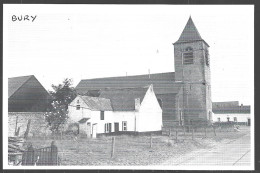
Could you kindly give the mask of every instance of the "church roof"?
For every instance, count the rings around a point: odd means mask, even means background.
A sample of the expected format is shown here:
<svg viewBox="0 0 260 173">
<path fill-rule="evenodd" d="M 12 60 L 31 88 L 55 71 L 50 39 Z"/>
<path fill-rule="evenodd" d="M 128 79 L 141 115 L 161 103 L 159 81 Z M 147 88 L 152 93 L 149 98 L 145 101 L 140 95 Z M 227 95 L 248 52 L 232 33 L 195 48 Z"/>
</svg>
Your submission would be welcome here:
<svg viewBox="0 0 260 173">
<path fill-rule="evenodd" d="M 103 98 L 110 99 L 112 106 L 112 107 L 114 111 L 131 111 L 135 110 L 135 99 L 140 99 L 140 103 L 141 103 L 149 87 L 150 86 L 145 86 L 147 87 L 130 88 L 114 89 L 105 89 L 100 92 L 100 94 L 99 98 Z"/>
<path fill-rule="evenodd" d="M 190 17 L 182 33 L 177 42 L 173 43 L 175 44 L 179 43 L 183 43 L 197 41 L 203 41 L 209 46 L 202 38 L 199 33 L 194 23 L 193 22 L 192 18 Z"/>
<path fill-rule="evenodd" d="M 153 84 L 153 86 L 155 94 L 176 93 L 178 93 L 180 85 L 175 82 L 175 73 L 173 72 L 170 72 L 166 73 L 161 73 L 141 75 L 129 76 L 113 77 L 103 78 L 89 79 L 81 80 L 77 86 L 75 88 L 78 94 L 82 94 L 82 95 L 86 94 L 91 90 L 97 93 L 101 90 L 107 88 L 130 88 L 143 87 L 148 85 Z"/>
</svg>

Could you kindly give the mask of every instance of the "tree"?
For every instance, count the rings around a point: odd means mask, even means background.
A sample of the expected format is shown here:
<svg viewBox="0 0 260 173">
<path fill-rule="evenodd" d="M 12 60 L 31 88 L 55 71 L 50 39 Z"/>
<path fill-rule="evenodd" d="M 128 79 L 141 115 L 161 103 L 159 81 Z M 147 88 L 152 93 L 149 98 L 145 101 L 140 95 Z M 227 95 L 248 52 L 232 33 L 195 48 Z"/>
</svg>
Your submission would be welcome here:
<svg viewBox="0 0 260 173">
<path fill-rule="evenodd" d="M 70 86 L 72 85 L 72 79 L 70 79 L 66 78 L 63 82 L 63 83 L 56 86 L 57 85 L 52 85 L 52 87 L 54 91 L 49 91 L 51 95 L 53 98 L 52 104 L 52 108 L 50 112 L 46 112 L 45 117 L 46 121 L 47 121 L 51 131 L 54 133 L 59 131 L 61 126 L 66 123 L 66 122 L 68 118 L 68 104 L 73 100 L 74 100 L 77 94 L 74 88 Z"/>
</svg>

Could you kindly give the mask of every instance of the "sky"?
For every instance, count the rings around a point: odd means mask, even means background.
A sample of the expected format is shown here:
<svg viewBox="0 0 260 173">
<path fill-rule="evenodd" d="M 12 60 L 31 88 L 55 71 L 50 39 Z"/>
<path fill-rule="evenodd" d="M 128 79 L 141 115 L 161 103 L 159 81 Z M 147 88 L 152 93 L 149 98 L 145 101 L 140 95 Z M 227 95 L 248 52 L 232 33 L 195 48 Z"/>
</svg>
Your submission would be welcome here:
<svg viewBox="0 0 260 173">
<path fill-rule="evenodd" d="M 174 55 L 172 43 L 177 41 L 189 18 L 191 16 L 201 36 L 209 45 L 212 92 L 212 101 L 238 101 L 244 104 L 253 104 L 254 92 L 254 5 L 248 5 L 28 5 L 16 5 L 4 4 L 4 49 L 3 56 L 4 78 L 5 82 L 10 77 L 34 75 L 47 90 L 51 90 L 51 85 L 60 83 L 66 78 L 72 78 L 74 87 L 83 79 L 144 74 L 153 73 L 174 72 Z M 13 21 L 13 15 L 21 17 L 27 15 L 36 17 L 34 21 L 30 20 Z"/>
</svg>

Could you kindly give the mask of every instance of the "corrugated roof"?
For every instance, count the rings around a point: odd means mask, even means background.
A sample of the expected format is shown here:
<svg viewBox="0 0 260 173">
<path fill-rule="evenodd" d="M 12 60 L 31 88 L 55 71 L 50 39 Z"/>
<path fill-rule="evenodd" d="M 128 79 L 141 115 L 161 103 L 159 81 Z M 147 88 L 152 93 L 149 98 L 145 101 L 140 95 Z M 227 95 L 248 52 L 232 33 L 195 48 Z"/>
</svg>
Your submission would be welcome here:
<svg viewBox="0 0 260 173">
<path fill-rule="evenodd" d="M 105 98 L 92 97 L 86 96 L 80 96 L 83 100 L 88 106 L 91 110 L 104 111 L 111 111 L 114 109 L 112 109 L 110 100 Z"/>
<path fill-rule="evenodd" d="M 9 98 L 24 84 L 32 77 L 34 76 L 32 75 L 28 75 L 30 76 L 24 76 L 18 77 L 8 78 L 8 98 Z"/>
<path fill-rule="evenodd" d="M 176 42 L 173 44 L 180 43 L 190 42 L 197 41 L 203 41 L 208 45 L 202 38 L 199 33 L 194 23 L 193 22 L 191 17 L 190 17 L 182 33 L 177 42 Z"/>
<path fill-rule="evenodd" d="M 170 72 L 166 73 L 161 73 L 141 75 L 129 76 L 114 77 L 104 78 L 89 79 L 81 80 L 75 89 L 80 94 L 85 94 L 90 90 L 96 90 L 96 91 L 108 88 L 130 88 L 143 87 L 148 85 L 153 84 L 153 86 L 155 94 L 176 93 L 178 93 L 179 89 L 181 85 L 175 82 L 175 73 L 173 72 Z"/>
<path fill-rule="evenodd" d="M 113 89 L 107 89 L 101 90 L 100 95 L 99 97 L 104 98 L 110 99 L 112 106 L 113 110 L 116 111 L 131 111 L 135 110 L 135 99 L 140 98 L 140 103 L 141 103 L 149 87 L 149 86 L 145 87 L 133 88 Z"/>
</svg>

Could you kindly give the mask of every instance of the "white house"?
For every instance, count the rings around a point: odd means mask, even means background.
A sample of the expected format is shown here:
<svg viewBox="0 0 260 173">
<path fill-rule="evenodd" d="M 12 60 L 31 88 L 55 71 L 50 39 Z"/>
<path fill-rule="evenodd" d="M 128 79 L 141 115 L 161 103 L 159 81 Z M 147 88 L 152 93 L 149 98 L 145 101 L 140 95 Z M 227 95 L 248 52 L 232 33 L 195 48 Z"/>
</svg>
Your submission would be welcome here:
<svg viewBox="0 0 260 173">
<path fill-rule="evenodd" d="M 234 101 L 230 102 L 213 102 L 213 122 L 235 122 L 239 124 L 250 125 L 251 123 L 250 106 L 246 106 L 242 104 L 240 106 L 238 101 Z"/>
<path fill-rule="evenodd" d="M 85 96 L 78 95 L 69 105 L 69 123 L 78 123 L 80 133 L 84 133 L 89 136 L 96 137 L 96 134 L 101 134 L 106 133 L 127 131 L 128 132 L 142 132 L 161 131 L 162 125 L 162 110 L 158 102 L 153 90 L 153 86 L 151 85 L 147 87 L 132 88 L 114 89 L 105 89 L 101 91 L 99 97 L 95 97 Z"/>
</svg>

